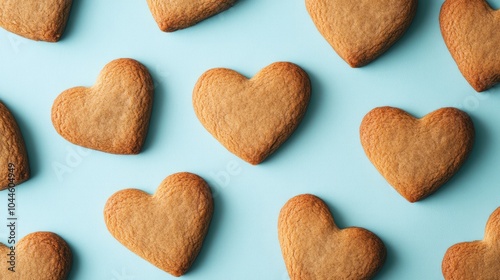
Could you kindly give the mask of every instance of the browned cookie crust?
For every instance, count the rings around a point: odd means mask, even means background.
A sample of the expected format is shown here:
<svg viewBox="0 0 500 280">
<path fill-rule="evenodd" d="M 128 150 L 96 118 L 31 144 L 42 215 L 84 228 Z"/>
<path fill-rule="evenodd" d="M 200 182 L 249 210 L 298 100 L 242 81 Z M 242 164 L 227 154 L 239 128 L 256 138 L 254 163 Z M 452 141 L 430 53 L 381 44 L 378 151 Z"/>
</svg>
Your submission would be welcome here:
<svg viewBox="0 0 500 280">
<path fill-rule="evenodd" d="M 39 40 L 51 42 L 55 42 L 59 40 L 63 34 L 72 4 L 72 0 L 0 0 L 0 26 L 9 31 L 32 40 Z"/>
<path fill-rule="evenodd" d="M 192 26 L 203 20 L 221 12 L 231 7 L 237 0 L 199 0 L 195 1 L 189 0 L 147 0 L 149 7 L 154 18 L 161 30 L 167 32 L 171 32 Z"/>
<path fill-rule="evenodd" d="M 485 0 L 446 0 L 441 8 L 440 17 L 440 22 L 441 32 L 445 42 L 451 54 L 463 76 L 476 91 L 480 92 L 488 89 L 500 81 L 500 35 L 500 12 L 493 10 Z"/>
<path fill-rule="evenodd" d="M 401 109 L 389 107 L 380 107 L 372 110 L 364 118 L 360 127 L 360 133 L 361 143 L 367 156 L 376 168 L 395 189 L 410 202 L 415 202 L 426 197 L 435 191 L 456 173 L 467 157 L 472 148 L 474 140 L 474 128 L 471 118 L 464 112 L 455 108 L 442 108 L 431 113 L 420 119 L 415 118 Z"/>
<path fill-rule="evenodd" d="M 443 275 L 446 280 L 500 280 L 500 208 L 497 208 L 490 217 L 487 223 L 485 231 L 484 239 L 480 241 L 467 242 L 456 244 L 448 249 L 443 259 L 442 268 Z"/>
<path fill-rule="evenodd" d="M 14 272 L 8 270 L 11 266 L 9 262 L 11 252 L 10 248 L 0 243 L 0 255 L 1 262 L 0 279 L 5 280 L 62 280 L 67 279 L 71 268 L 72 258 L 71 250 L 65 241 L 55 233 L 47 232 L 36 232 L 30 234 L 19 240 L 15 246 L 15 265 Z"/>
<path fill-rule="evenodd" d="M 109 198 L 104 209 L 104 218 L 109 232 L 121 243 L 130 250 L 159 268 L 175 276 L 180 276 L 185 274 L 194 261 L 200 250 L 205 236 L 208 230 L 213 212 L 213 199 L 208 185 L 202 178 L 194 174 L 184 172 L 171 175 L 162 182 L 154 195 L 150 195 L 140 190 L 130 189 L 119 191 Z"/>
<path fill-rule="evenodd" d="M 326 204 L 318 197 L 308 194 L 303 194 L 290 199 L 281 210 L 278 222 L 278 233 L 283 256 L 291 280 L 320 280 L 339 279 L 352 280 L 369 279 L 375 275 L 383 265 L 386 257 L 386 250 L 382 241 L 374 234 L 363 228 L 353 227 L 342 229 L 338 228 Z"/>
<path fill-rule="evenodd" d="M 399 39 L 403 35 L 410 25 L 416 13 L 417 4 L 417 0 L 359 0 L 355 1 L 349 0 L 305 0 L 306 6 L 309 13 L 318 30 L 338 54 L 342 58 L 352 67 L 360 67 L 366 65 L 383 53 Z"/>
<path fill-rule="evenodd" d="M 107 64 L 101 72 L 95 85 L 89 88 L 77 87 L 66 90 L 57 97 L 52 108 L 52 122 L 57 132 L 67 140 L 77 145 L 114 154 L 138 154 L 146 139 L 153 102 L 154 85 L 148 70 L 136 60 L 124 58 L 115 60 Z"/>
<path fill-rule="evenodd" d="M 263 69 L 252 78 L 248 79 L 233 70 L 222 68 L 218 68 L 207 71 L 199 79 L 193 91 L 193 107 L 198 118 L 205 128 L 225 147 L 231 152 L 251 164 L 258 164 L 276 150 L 293 132 L 297 127 L 305 114 L 310 97 L 310 82 L 307 73 L 295 64 L 287 62 L 276 62 Z"/>
</svg>

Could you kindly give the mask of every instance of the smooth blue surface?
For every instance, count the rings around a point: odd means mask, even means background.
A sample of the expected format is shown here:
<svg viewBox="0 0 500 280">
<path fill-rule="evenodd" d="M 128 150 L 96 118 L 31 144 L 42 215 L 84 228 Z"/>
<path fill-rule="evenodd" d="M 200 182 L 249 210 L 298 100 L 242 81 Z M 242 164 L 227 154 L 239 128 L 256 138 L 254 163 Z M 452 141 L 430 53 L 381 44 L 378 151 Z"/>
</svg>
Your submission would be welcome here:
<svg viewBox="0 0 500 280">
<path fill-rule="evenodd" d="M 289 198 L 302 193 L 314 193 L 326 201 L 340 227 L 359 226 L 374 231 L 385 243 L 388 250 L 388 260 L 376 279 L 441 279 L 441 259 L 447 248 L 455 243 L 482 238 L 486 221 L 495 208 L 500 206 L 499 166 L 500 152 L 500 92 L 498 88 L 479 94 L 472 89 L 459 72 L 441 37 L 438 20 L 439 10 L 443 1 L 420 0 L 416 18 L 405 36 L 386 53 L 366 67 L 354 70 L 339 58 L 317 31 L 307 13 L 303 1 L 275 0 L 241 0 L 231 9 L 188 29 L 169 34 L 160 32 L 144 1 L 75 0 L 64 37 L 57 44 L 29 41 L 0 29 L 0 98 L 11 110 L 17 119 L 27 143 L 33 177 L 17 189 L 19 225 L 18 237 L 40 230 L 57 232 L 70 244 L 75 257 L 70 279 L 175 279 L 126 249 L 109 234 L 104 223 L 102 212 L 107 198 L 117 191 L 133 187 L 152 193 L 166 176 L 179 171 L 190 171 L 203 176 L 212 187 L 215 195 L 215 211 L 210 230 L 198 259 L 183 279 L 288 279 L 277 238 L 277 220 L 280 209 Z M 309 109 L 301 126 L 278 151 L 261 165 L 251 166 L 225 150 L 198 122 L 191 106 L 191 93 L 196 80 L 205 71 L 214 67 L 229 67 L 251 77 L 260 69 L 275 61 L 290 61 L 298 64 L 310 74 L 313 90 Z M 410 204 L 392 189 L 367 159 L 360 144 L 358 130 L 362 118 L 372 108 L 385 105 L 396 106 L 420 117 L 441 107 L 454 106 L 469 112 L 476 126 L 476 143 L 468 161 L 453 179 L 432 196 L 418 203 Z M 91 86 L 105 63 L 120 57 L 136 58 L 148 67 L 157 85 L 151 125 L 144 151 L 136 156 L 120 156 L 82 149 L 68 142 L 58 135 L 51 124 L 50 113 L 53 101 L 63 90 L 76 86 Z M 6 222 L 7 192 L 0 194 L 0 223 Z M 6 242 L 6 227 L 0 227 L 0 241 Z M 63 175 L 56 171 L 62 166 L 66 167 Z"/>
</svg>

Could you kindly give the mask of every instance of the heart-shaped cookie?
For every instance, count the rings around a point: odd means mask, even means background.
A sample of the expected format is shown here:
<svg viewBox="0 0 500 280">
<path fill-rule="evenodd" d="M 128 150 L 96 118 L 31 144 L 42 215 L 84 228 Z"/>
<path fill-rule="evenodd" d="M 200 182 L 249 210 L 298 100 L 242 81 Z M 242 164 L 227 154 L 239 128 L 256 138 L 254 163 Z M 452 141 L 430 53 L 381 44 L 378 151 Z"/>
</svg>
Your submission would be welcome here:
<svg viewBox="0 0 500 280">
<path fill-rule="evenodd" d="M 152 79 L 146 68 L 138 62 L 132 59 L 117 59 L 107 64 L 101 72 L 95 85 L 89 88 L 77 87 L 66 90 L 57 97 L 52 108 L 52 122 L 57 132 L 67 140 L 77 145 L 114 154 L 139 154 L 146 137 L 153 103 L 154 88 Z"/>
<path fill-rule="evenodd" d="M 63 34 L 72 4 L 72 0 L 54 0 L 32 1 L 6 0 L 0 0 L 0 26 L 9 31 L 32 40 L 54 42 L 58 41 Z"/>
<path fill-rule="evenodd" d="M 466 113 L 455 108 L 442 108 L 431 113 L 420 119 L 415 118 L 404 111 L 397 108 L 387 107 L 380 107 L 372 110 L 364 117 L 360 127 L 360 133 L 361 143 L 368 158 L 389 183 L 404 197 L 411 202 L 415 202 L 426 197 L 435 191 L 455 174 L 465 160 L 472 148 L 474 139 L 474 127 L 471 119 Z"/>
<path fill-rule="evenodd" d="M 224 146 L 231 152 L 246 161 L 254 165 L 261 162 L 278 148 L 293 132 L 299 124 L 305 114 L 310 97 L 310 82 L 307 73 L 295 64 L 287 62 L 276 62 L 263 69 L 251 79 L 246 78 L 233 70 L 222 68 L 213 69 L 206 72 L 200 77 L 193 91 L 193 104 L 196 115 L 205 128 Z"/>
<path fill-rule="evenodd" d="M 383 265 L 386 257 L 386 250 L 382 241 L 373 233 L 363 228 L 353 227 L 342 229 L 338 228 L 326 204 L 318 197 L 308 194 L 303 194 L 289 200 L 280 211 L 278 223 L 278 234 L 283 257 L 291 280 L 303 279 L 319 280 L 326 279 L 342 279 L 348 280 L 371 279 Z"/>
<path fill-rule="evenodd" d="M 27 153 L 23 137 L 15 119 L 6 106 L 0 102 L 0 191 L 17 185 L 29 179 L 30 175 L 30 171 Z"/>
<path fill-rule="evenodd" d="M 490 217 L 486 226 L 484 239 L 480 241 L 467 242 L 456 244 L 448 249 L 443 259 L 442 266 L 443 277 L 448 280 L 500 280 L 500 208 L 497 208 Z"/>
<path fill-rule="evenodd" d="M 187 0 L 147 0 L 148 5 L 155 20 L 162 31 L 171 32 L 189 27 L 196 24 L 201 21 L 225 10 L 231 7 L 237 0 L 199 0 L 195 1 Z"/>
<path fill-rule="evenodd" d="M 105 222 L 110 233 L 121 243 L 130 250 L 159 268 L 175 276 L 180 276 L 186 273 L 200 251 L 204 238 L 208 230 L 213 211 L 213 202 L 210 190 L 205 181 L 197 175 L 189 173 L 177 173 L 168 177 L 162 182 L 153 196 L 136 189 L 130 189 L 119 191 L 109 198 L 104 209 Z"/>
<path fill-rule="evenodd" d="M 0 279 L 7 280 L 26 280 L 30 279 L 37 280 L 62 280 L 67 278 L 71 268 L 72 256 L 70 249 L 66 242 L 56 234 L 49 232 L 36 232 L 28 235 L 23 238 L 16 244 L 5 245 L 0 243 L 0 250 L 1 262 Z M 11 246 L 15 247 L 13 251 Z"/>
<path fill-rule="evenodd" d="M 341 58 L 345 60 L 351 67 L 360 67 L 366 65 L 383 53 L 399 39 L 403 35 L 410 25 L 416 12 L 417 4 L 417 0 L 359 0 L 355 1 L 347 0 L 305 0 L 306 7 L 314 23 L 319 31 Z"/>
<path fill-rule="evenodd" d="M 500 12 L 496 11 L 491 8 L 486 0 L 446 0 L 442 6 L 440 14 L 440 25 L 442 35 L 447 46 L 461 73 L 473 88 L 478 92 L 485 91 L 500 81 L 500 44 Z"/>
</svg>

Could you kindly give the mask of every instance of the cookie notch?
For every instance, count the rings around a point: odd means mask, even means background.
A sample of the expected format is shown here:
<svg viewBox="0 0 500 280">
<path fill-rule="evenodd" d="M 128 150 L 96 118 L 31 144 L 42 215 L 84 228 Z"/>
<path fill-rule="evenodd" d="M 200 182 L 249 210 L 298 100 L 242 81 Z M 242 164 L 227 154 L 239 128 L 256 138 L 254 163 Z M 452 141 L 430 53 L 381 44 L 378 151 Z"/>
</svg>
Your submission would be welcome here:
<svg viewBox="0 0 500 280">
<path fill-rule="evenodd" d="M 142 148 L 146 138 L 153 104 L 154 85 L 147 68 L 134 59 L 123 58 L 114 60 L 106 65 L 100 73 L 96 83 L 91 87 L 77 87 L 69 89 L 60 94 L 55 100 L 52 107 L 52 122 L 57 132 L 64 138 L 74 144 L 88 148 L 115 154 L 138 154 Z"/>
<path fill-rule="evenodd" d="M 213 212 L 213 201 L 209 185 L 200 177 L 191 173 L 183 172 L 168 176 L 160 185 L 154 195 L 150 195 L 140 190 L 134 189 L 128 189 L 117 192 L 108 199 L 104 209 L 104 219 L 108 230 L 114 238 L 131 251 L 157 267 L 177 277 L 186 273 L 196 258 L 201 248 L 209 227 Z"/>
<path fill-rule="evenodd" d="M 484 239 L 479 241 L 467 242 L 459 243 L 452 246 L 446 251 L 442 263 L 442 271 L 443 275 L 446 280 L 466 280 L 470 279 L 479 280 L 484 280 L 499 279 L 500 263 L 500 208 L 497 208 L 491 215 L 488 220 L 486 226 Z"/>
<path fill-rule="evenodd" d="M 459 169 L 465 161 L 473 146 L 475 132 L 473 122 L 465 112 L 455 108 L 442 108 L 428 114 L 421 119 L 417 119 L 401 109 L 390 107 L 380 107 L 372 110 L 364 117 L 360 126 L 360 137 L 362 146 L 368 158 L 379 172 L 396 191 L 410 202 L 415 202 L 423 199 L 434 192 L 451 178 Z"/>
<path fill-rule="evenodd" d="M 279 148 L 289 137 L 298 126 L 304 116 L 310 99 L 311 85 L 307 73 L 298 66 L 289 62 L 276 62 L 259 71 L 253 78 L 248 79 L 234 70 L 223 68 L 212 69 L 204 73 L 198 80 L 193 91 L 193 107 L 197 117 L 208 132 L 215 138 L 228 150 L 237 156 L 253 165 L 258 164 Z"/>
<path fill-rule="evenodd" d="M 280 212 L 278 222 L 278 236 L 284 260 L 291 280 L 306 279 L 369 279 L 375 275 L 384 264 L 386 257 L 386 249 L 382 241 L 373 233 L 365 229 L 357 227 L 351 227 L 343 229 L 338 228 L 326 204 L 319 198 L 310 194 L 303 194 L 292 198 L 284 205 Z"/>
</svg>

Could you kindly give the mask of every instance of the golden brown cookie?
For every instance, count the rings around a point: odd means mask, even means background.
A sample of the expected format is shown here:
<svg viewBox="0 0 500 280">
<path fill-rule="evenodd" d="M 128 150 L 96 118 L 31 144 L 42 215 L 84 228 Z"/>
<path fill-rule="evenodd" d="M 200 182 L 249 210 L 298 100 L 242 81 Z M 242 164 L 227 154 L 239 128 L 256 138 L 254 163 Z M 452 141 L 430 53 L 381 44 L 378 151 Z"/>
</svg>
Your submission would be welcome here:
<svg viewBox="0 0 500 280">
<path fill-rule="evenodd" d="M 386 250 L 382 241 L 373 233 L 363 228 L 353 227 L 342 229 L 338 228 L 326 204 L 318 197 L 308 194 L 302 194 L 289 200 L 280 211 L 278 223 L 278 233 L 283 257 L 291 280 L 319 280 L 336 279 L 351 280 L 369 279 L 374 276 L 383 265 L 386 257 Z"/>
<path fill-rule="evenodd" d="M 185 0 L 147 0 L 148 5 L 155 20 L 162 31 L 171 32 L 189 27 L 203 20 L 221 12 L 231 7 L 237 0 L 199 0 L 195 1 Z"/>
<path fill-rule="evenodd" d="M 254 165 L 261 162 L 278 148 L 293 132 L 297 127 L 305 114 L 310 97 L 310 82 L 307 73 L 295 64 L 287 62 L 276 62 L 263 69 L 252 78 L 248 79 L 233 70 L 222 68 L 211 69 L 203 74 L 199 79 L 193 91 L 193 104 L 196 115 L 204 127 L 225 147 L 231 152 L 246 161 Z"/>
<path fill-rule="evenodd" d="M 36 1 L 30 0 L 0 0 L 0 26 L 9 31 L 32 40 L 54 42 L 58 41 L 63 34 L 72 4 L 72 0 L 40 0 Z"/>
<path fill-rule="evenodd" d="M 463 76 L 476 91 L 480 92 L 488 89 L 500 81 L 500 44 L 500 12 L 496 11 L 491 8 L 486 0 L 446 0 L 442 6 L 440 14 L 440 22 L 441 32 L 445 42 L 451 54 Z"/>
<path fill-rule="evenodd" d="M 484 239 L 480 241 L 466 242 L 455 244 L 447 250 L 442 263 L 442 269 L 443 275 L 446 280 L 500 280 L 500 208 L 497 208 L 490 217 L 486 226 Z"/>
<path fill-rule="evenodd" d="M 0 191 L 17 185 L 29 179 L 30 175 L 30 171 L 27 153 L 23 137 L 15 119 L 6 106 L 0 102 Z"/>
<path fill-rule="evenodd" d="M 399 39 L 403 35 L 410 25 L 415 15 L 417 6 L 417 0 L 359 0 L 355 1 L 349 0 L 305 0 L 306 7 L 314 23 L 319 31 L 338 54 L 342 58 L 352 67 L 360 67 L 366 65 L 383 53 Z"/>
<path fill-rule="evenodd" d="M 360 133 L 361 143 L 368 158 L 389 183 L 404 197 L 411 202 L 415 202 L 426 197 L 435 191 L 455 174 L 467 157 L 472 148 L 474 140 L 474 127 L 471 119 L 466 113 L 455 108 L 442 108 L 431 113 L 420 119 L 415 118 L 401 109 L 389 107 L 381 107 L 371 110 L 364 118 L 360 127 Z"/>
<path fill-rule="evenodd" d="M 105 222 L 110 233 L 121 243 L 130 250 L 159 268 L 175 276 L 180 276 L 186 273 L 200 251 L 204 238 L 208 230 L 213 211 L 213 199 L 208 185 L 202 178 L 194 174 L 184 172 L 174 174 L 166 178 L 160 185 L 155 194 L 151 196 L 143 191 L 135 189 L 128 189 L 117 192 L 108 199 L 104 211 Z"/>
<path fill-rule="evenodd" d="M 0 279 L 5 280 L 62 280 L 67 278 L 71 268 L 72 256 L 70 249 L 66 242 L 55 233 L 47 232 L 35 232 L 24 237 L 15 244 L 15 250 L 11 250 L 12 244 L 6 245 L 0 243 L 1 268 L 0 273 Z"/>
<path fill-rule="evenodd" d="M 66 90 L 57 97 L 52 108 L 52 122 L 57 132 L 67 140 L 77 145 L 114 154 L 139 154 L 146 137 L 153 104 L 153 98 L 154 88 L 152 79 L 147 69 L 136 60 L 124 58 L 115 60 L 107 64 L 101 72 L 95 85 L 89 88 L 83 87 L 77 87 Z"/>
</svg>

